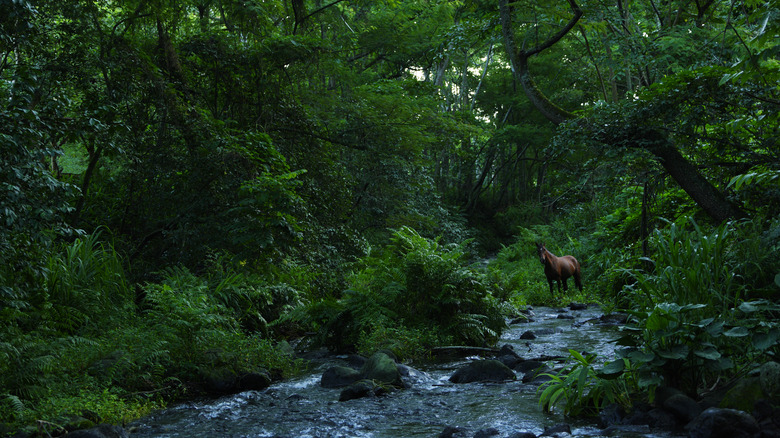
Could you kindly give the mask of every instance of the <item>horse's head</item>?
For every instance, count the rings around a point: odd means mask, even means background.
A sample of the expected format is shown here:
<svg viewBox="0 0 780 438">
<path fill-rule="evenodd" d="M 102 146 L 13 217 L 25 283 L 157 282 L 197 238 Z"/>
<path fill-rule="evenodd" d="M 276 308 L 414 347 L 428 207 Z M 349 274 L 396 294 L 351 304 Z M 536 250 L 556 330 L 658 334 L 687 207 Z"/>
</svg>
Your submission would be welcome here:
<svg viewBox="0 0 780 438">
<path fill-rule="evenodd" d="M 539 256 L 541 264 L 545 265 L 547 262 L 547 251 L 543 243 L 536 243 L 537 248 L 537 252 Z"/>
</svg>

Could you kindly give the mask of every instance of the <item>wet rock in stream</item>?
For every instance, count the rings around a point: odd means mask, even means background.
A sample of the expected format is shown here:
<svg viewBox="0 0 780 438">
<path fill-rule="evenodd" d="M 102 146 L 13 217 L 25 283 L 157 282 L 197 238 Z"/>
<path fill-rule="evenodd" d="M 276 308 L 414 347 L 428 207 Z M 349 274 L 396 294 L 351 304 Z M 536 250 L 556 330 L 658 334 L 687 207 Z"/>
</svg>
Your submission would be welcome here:
<svg viewBox="0 0 780 438">
<path fill-rule="evenodd" d="M 515 380 L 516 376 L 513 370 L 500 361 L 493 359 L 475 361 L 468 364 L 457 370 L 449 379 L 453 383 L 490 382 L 501 382 L 511 380 Z"/>
<path fill-rule="evenodd" d="M 759 426 L 754 417 L 743 411 L 733 409 L 721 408 L 708 408 L 686 426 L 690 438 L 751 438 L 756 436 L 759 431 Z"/>
<path fill-rule="evenodd" d="M 348 386 L 342 390 L 339 397 L 339 401 L 342 402 L 365 397 L 378 396 L 386 394 L 388 392 L 387 388 L 382 386 L 371 380 L 361 380 Z"/>
<path fill-rule="evenodd" d="M 497 354 L 496 359 L 501 362 L 508 367 L 513 369 L 519 364 L 525 360 L 517 354 L 512 346 L 508 344 L 504 344 Z"/>
<path fill-rule="evenodd" d="M 341 366 L 335 366 L 326 370 L 321 376 L 320 385 L 325 388 L 339 388 L 353 384 L 362 378 L 361 373 L 357 370 L 349 367 Z"/>
</svg>

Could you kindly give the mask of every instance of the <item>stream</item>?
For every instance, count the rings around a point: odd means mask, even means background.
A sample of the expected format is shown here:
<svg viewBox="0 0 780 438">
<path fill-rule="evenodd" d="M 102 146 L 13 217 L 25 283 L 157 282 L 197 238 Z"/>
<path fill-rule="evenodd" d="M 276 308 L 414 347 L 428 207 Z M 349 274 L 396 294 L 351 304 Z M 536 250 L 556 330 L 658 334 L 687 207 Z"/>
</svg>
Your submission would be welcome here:
<svg viewBox="0 0 780 438">
<path fill-rule="evenodd" d="M 200 402 L 189 402 L 157 412 L 130 425 L 133 437 L 264 437 L 293 438 L 304 437 L 321 438 L 352 437 L 437 437 L 449 426 L 466 430 L 462 436 L 472 437 L 477 431 L 492 428 L 498 431 L 497 437 L 507 437 L 517 432 L 530 432 L 540 436 L 546 427 L 562 423 L 571 424 L 572 435 L 581 437 L 602 436 L 602 431 L 593 423 L 572 422 L 559 414 L 544 414 L 538 404 L 537 385 L 521 383 L 521 372 L 517 380 L 503 383 L 483 383 L 453 384 L 448 380 L 455 370 L 477 357 L 425 364 L 413 364 L 416 374 L 411 388 L 392 392 L 385 396 L 338 402 L 341 389 L 328 389 L 320 387 L 320 378 L 325 369 L 347 363 L 338 356 L 315 362 L 309 374 L 276 383 L 261 391 L 252 391 Z M 558 319 L 564 310 L 549 308 L 534 308 L 533 322 L 512 325 L 503 333 L 500 345 L 511 344 L 520 356 L 528 359 L 550 356 L 568 356 L 568 348 L 598 354 L 599 361 L 613 358 L 613 344 L 608 342 L 618 337 L 617 327 L 584 321 L 597 319 L 602 313 L 596 306 L 584 310 L 572 311 L 565 309 L 565 314 L 575 319 Z M 648 430 L 620 431 L 619 437 L 671 437 L 668 433 L 652 433 Z M 519 339 L 528 330 L 538 333 L 535 340 Z M 555 369 L 561 364 L 549 363 Z"/>
</svg>

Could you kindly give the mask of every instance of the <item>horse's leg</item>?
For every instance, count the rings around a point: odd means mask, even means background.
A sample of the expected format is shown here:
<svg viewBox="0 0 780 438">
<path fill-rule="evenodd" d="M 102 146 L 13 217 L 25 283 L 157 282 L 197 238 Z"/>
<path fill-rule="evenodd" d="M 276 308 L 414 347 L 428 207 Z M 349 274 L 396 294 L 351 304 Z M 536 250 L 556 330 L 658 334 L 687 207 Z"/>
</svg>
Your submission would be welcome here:
<svg viewBox="0 0 780 438">
<path fill-rule="evenodd" d="M 549 286 L 550 288 L 550 292 L 553 297 L 555 297 L 554 290 L 554 285 L 553 287 L 554 280 L 549 278 L 548 279 Z"/>
<path fill-rule="evenodd" d="M 582 292 L 583 288 L 580 269 L 577 269 L 574 274 L 574 278 L 575 286 Z"/>
<path fill-rule="evenodd" d="M 568 290 L 568 278 L 566 277 L 561 277 L 561 280 L 560 280 L 563 286 L 563 290 L 565 294 Z"/>
</svg>

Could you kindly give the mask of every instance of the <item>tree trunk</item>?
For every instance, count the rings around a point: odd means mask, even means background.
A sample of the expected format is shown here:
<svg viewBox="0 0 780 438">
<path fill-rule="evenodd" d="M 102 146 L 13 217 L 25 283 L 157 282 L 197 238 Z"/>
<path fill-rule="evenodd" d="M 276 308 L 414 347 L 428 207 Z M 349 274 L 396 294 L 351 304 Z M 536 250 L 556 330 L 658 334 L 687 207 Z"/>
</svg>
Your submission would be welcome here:
<svg viewBox="0 0 780 438">
<path fill-rule="evenodd" d="M 684 157 L 676 147 L 658 130 L 647 130 L 640 133 L 631 143 L 636 144 L 642 144 L 644 148 L 653 154 L 668 173 L 680 186 L 709 216 L 717 222 L 722 222 L 736 218 L 745 217 L 745 213 L 727 199 L 722 193 L 700 174 L 694 165 Z"/>
</svg>

